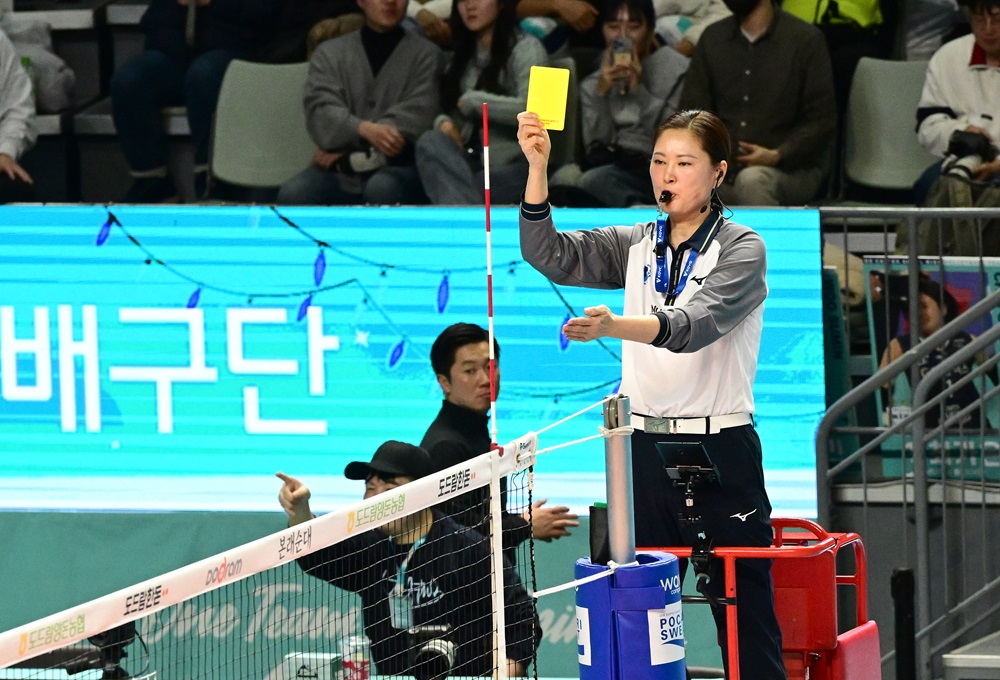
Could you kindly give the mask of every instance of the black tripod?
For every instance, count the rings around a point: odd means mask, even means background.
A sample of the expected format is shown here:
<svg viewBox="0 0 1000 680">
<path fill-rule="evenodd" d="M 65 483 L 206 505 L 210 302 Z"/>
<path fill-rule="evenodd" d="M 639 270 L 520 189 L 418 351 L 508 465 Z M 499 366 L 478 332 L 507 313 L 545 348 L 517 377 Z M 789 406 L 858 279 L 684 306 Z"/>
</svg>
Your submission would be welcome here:
<svg viewBox="0 0 1000 680">
<path fill-rule="evenodd" d="M 684 602 L 707 602 L 714 608 L 735 603 L 726 598 L 717 598 L 706 589 L 710 581 L 709 567 L 712 559 L 712 537 L 707 535 L 702 525 L 702 518 L 695 507 L 695 487 L 714 484 L 721 485 L 722 481 L 719 472 L 701 442 L 661 442 L 654 444 L 664 463 L 664 469 L 675 487 L 683 487 L 685 508 L 677 514 L 680 525 L 692 528 L 696 538 L 691 548 L 690 563 L 697 579 L 696 588 L 702 597 L 681 597 Z"/>
</svg>

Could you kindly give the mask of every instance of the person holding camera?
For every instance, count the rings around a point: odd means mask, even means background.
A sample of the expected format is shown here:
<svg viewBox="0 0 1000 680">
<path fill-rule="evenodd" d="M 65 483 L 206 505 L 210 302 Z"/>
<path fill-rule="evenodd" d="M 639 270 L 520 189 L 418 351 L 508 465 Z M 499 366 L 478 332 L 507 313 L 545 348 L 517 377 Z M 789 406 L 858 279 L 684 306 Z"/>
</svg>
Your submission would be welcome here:
<svg viewBox="0 0 1000 680">
<path fill-rule="evenodd" d="M 309 575 L 360 595 L 364 630 L 371 643 L 371 657 L 380 676 L 413 675 L 418 678 L 493 675 L 491 597 L 492 590 L 491 557 L 488 543 L 480 534 L 431 509 L 424 509 L 358 534 L 298 559 L 299 566 Z M 356 461 L 345 466 L 345 478 L 365 481 L 365 500 L 434 473 L 434 468 L 426 449 L 390 439 L 377 448 L 370 462 Z M 531 600 L 509 562 L 503 562 L 507 671 L 510 677 L 524 676 L 540 637 Z M 278 472 L 283 483 L 278 499 L 289 518 L 289 527 L 314 519 L 309 505 L 310 491 L 300 480 Z"/>
<path fill-rule="evenodd" d="M 606 46 L 600 60 L 600 67 L 580 84 L 580 102 L 585 153 L 581 163 L 582 175 L 573 183 L 578 191 L 585 193 L 588 207 L 590 198 L 600 206 L 621 207 L 650 202 L 651 190 L 649 174 L 649 141 L 657 125 L 676 109 L 689 59 L 673 49 L 656 47 L 653 0 L 605 0 L 601 10 L 602 28 Z M 567 184 L 565 171 L 553 177 L 553 185 Z"/>
<path fill-rule="evenodd" d="M 997 145 L 1000 140 L 1000 0 L 963 0 L 962 5 L 969 18 L 972 33 L 949 42 L 940 48 L 930 60 L 916 115 L 918 139 L 928 152 L 943 159 L 926 170 L 914 186 L 916 204 L 931 207 L 1000 207 L 1000 161 Z M 979 243 L 979 226 L 969 220 L 949 220 L 941 223 L 945 231 L 939 235 L 936 225 L 930 223 L 922 224 L 918 252 L 933 255 L 1000 255 L 1000 238 L 993 238 L 992 230 L 984 230 L 984 243 Z M 906 230 L 900 230 L 897 237 L 897 252 L 907 252 Z"/>
</svg>

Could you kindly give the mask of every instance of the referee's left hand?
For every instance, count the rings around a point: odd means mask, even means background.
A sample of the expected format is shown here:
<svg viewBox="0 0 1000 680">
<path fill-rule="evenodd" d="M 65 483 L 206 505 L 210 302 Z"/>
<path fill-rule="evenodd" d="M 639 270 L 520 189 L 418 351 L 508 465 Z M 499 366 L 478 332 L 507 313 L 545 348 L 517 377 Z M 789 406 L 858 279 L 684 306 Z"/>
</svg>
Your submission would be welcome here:
<svg viewBox="0 0 1000 680">
<path fill-rule="evenodd" d="M 606 305 L 585 308 L 586 317 L 578 317 L 569 319 L 562 329 L 563 334 L 570 340 L 585 342 L 599 338 L 608 336 L 616 317 Z"/>
</svg>

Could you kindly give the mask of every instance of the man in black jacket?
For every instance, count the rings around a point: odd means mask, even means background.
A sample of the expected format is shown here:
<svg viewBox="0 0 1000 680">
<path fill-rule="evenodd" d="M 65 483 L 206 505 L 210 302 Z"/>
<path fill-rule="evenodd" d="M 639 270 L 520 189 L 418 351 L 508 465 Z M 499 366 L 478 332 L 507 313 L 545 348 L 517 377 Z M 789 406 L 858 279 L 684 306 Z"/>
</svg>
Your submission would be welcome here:
<svg viewBox="0 0 1000 680">
<path fill-rule="evenodd" d="M 297 560 L 305 573 L 360 595 L 365 633 L 371 642 L 372 659 L 379 675 L 411 674 L 413 661 L 412 637 L 408 630 L 414 627 L 445 626 L 457 652 L 451 676 L 493 675 L 490 556 L 488 542 L 479 534 L 428 508 L 394 520 L 378 528 L 361 533 Z M 427 452 L 417 446 L 389 440 L 379 447 L 370 462 L 350 462 L 343 473 L 349 479 L 366 480 L 366 500 L 434 472 Z M 507 670 L 511 677 L 524 675 L 540 636 L 535 628 L 533 606 L 511 565 L 504 559 L 504 596 Z M 292 526 L 314 518 L 309 506 L 310 490 L 297 479 L 278 473 L 284 483 L 278 498 Z"/>
<path fill-rule="evenodd" d="M 442 470 L 491 450 L 491 440 L 488 429 L 490 403 L 489 352 L 489 336 L 486 330 L 475 324 L 457 323 L 445 329 L 432 344 L 431 363 L 444 394 L 442 408 L 424 435 L 421 446 L 429 452 L 435 470 Z M 505 552 L 513 562 L 515 548 L 532 534 L 535 539 L 547 541 L 570 535 L 568 528 L 578 526 L 578 516 L 570 513 L 567 506 L 545 507 L 546 499 L 537 500 L 532 506 L 530 526 L 528 509 L 518 515 L 507 511 L 507 481 L 505 477 L 501 480 L 503 539 Z M 440 506 L 441 511 L 467 526 L 477 528 L 482 526 L 489 512 L 488 488 L 484 488 L 449 499 Z M 496 390 L 499 394 L 499 345 L 495 343 Z"/>
</svg>

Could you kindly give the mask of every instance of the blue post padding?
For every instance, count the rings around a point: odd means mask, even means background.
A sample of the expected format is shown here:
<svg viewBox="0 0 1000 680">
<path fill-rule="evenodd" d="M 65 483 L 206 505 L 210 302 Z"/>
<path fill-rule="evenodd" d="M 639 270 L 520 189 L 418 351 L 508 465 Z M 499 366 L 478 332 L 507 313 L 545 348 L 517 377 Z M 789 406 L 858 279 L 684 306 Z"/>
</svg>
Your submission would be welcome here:
<svg viewBox="0 0 1000 680">
<path fill-rule="evenodd" d="M 577 601 L 578 649 L 581 680 L 685 680 L 685 671 L 680 582 L 677 557 L 667 553 L 639 553 L 637 557 L 638 565 L 617 568 L 613 575 L 577 586 Z M 587 557 L 576 562 L 575 577 L 580 579 L 606 571 L 608 566 L 592 564 Z"/>
</svg>

